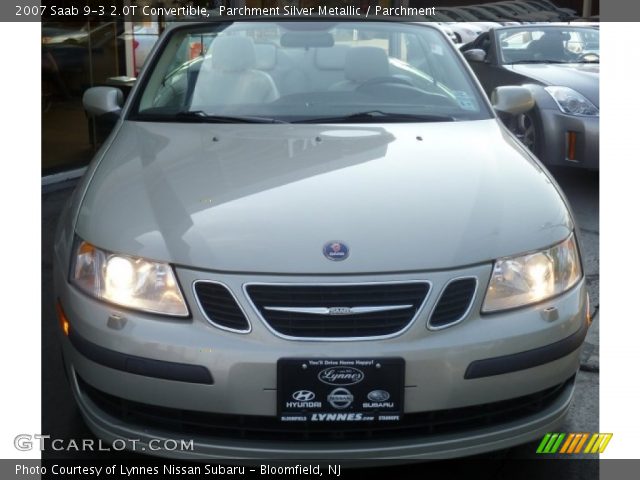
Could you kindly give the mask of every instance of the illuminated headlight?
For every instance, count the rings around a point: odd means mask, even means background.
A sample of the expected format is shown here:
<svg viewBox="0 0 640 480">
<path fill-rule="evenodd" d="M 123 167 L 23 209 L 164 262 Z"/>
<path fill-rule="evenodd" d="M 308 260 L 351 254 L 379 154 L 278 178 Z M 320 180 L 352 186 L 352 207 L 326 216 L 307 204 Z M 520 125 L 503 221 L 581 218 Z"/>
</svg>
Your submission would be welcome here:
<svg viewBox="0 0 640 480">
<path fill-rule="evenodd" d="M 556 103 L 561 111 L 566 114 L 580 116 L 599 116 L 599 109 L 591 102 L 581 94 L 574 90 L 568 87 L 556 86 L 549 86 L 544 89 L 549 93 Z"/>
<path fill-rule="evenodd" d="M 559 244 L 547 249 L 515 257 L 508 257 L 499 259 L 495 262 L 489 286 L 482 309 L 485 313 L 514 308 L 542 301 L 564 292 L 574 286 L 582 276 L 580 260 L 573 233 L 569 238 Z"/>
<path fill-rule="evenodd" d="M 73 257 L 70 278 L 73 284 L 93 297 L 125 307 L 152 313 L 176 316 L 188 316 L 188 310 L 170 265 L 131 256 L 116 254 L 100 249 L 80 239 L 76 239 L 72 253 Z"/>
</svg>

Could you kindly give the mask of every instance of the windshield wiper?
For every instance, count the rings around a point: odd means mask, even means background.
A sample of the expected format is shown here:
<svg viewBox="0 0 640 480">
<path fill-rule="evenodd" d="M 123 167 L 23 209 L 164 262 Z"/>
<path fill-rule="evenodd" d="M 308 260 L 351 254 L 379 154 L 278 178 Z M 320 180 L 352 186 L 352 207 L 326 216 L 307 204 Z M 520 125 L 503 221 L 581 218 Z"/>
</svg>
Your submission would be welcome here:
<svg viewBox="0 0 640 480">
<path fill-rule="evenodd" d="M 208 114 L 201 110 L 191 110 L 187 111 L 181 111 L 175 114 L 173 118 L 181 120 L 190 121 L 201 123 L 274 123 L 283 124 L 288 122 L 268 117 L 252 116 L 238 116 L 218 115 Z"/>
<path fill-rule="evenodd" d="M 420 114 L 400 113 L 386 112 L 378 110 L 370 110 L 341 116 L 331 117 L 319 117 L 296 121 L 292 123 L 376 123 L 409 122 L 446 122 L 455 121 L 454 117 L 450 116 L 427 114 Z"/>
</svg>

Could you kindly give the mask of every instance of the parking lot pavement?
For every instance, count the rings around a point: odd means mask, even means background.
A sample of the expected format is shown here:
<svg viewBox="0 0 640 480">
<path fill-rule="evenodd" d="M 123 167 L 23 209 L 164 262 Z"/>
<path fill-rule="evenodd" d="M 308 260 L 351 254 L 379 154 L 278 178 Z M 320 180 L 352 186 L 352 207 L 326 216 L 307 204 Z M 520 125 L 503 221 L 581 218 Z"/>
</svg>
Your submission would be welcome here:
<svg viewBox="0 0 640 480">
<path fill-rule="evenodd" d="M 554 172 L 555 176 L 570 201 L 579 228 L 580 244 L 591 307 L 592 323 L 586 338 L 582 353 L 580 370 L 577 381 L 576 392 L 571 410 L 565 425 L 565 432 L 599 432 L 599 426 L 599 252 L 599 176 L 591 172 L 565 170 Z M 577 458 L 587 458 L 587 455 L 581 454 Z"/>
<path fill-rule="evenodd" d="M 578 225 L 580 245 L 583 262 L 584 273 L 586 277 L 590 301 L 591 312 L 593 321 L 586 338 L 582 354 L 582 363 L 581 368 L 583 372 L 597 373 L 599 369 L 599 240 L 599 177 L 596 173 L 573 170 L 556 170 L 552 172 L 564 191 L 571 205 Z"/>
<path fill-rule="evenodd" d="M 578 375 L 575 398 L 568 417 L 561 431 L 568 432 L 599 432 L 599 318 L 597 314 L 599 303 L 599 178 L 597 174 L 575 170 L 558 170 L 552 172 L 567 196 L 578 222 L 580 243 L 591 302 L 591 309 L 595 316 L 583 350 L 581 370 Z M 57 336 L 57 322 L 55 317 L 51 270 L 52 262 L 52 241 L 58 216 L 64 203 L 70 196 L 72 189 L 63 185 L 43 193 L 42 198 L 42 432 L 56 438 L 71 439 L 94 438 L 79 416 L 65 378 Z M 536 458 L 537 442 L 516 447 L 504 452 L 499 452 L 492 458 L 515 459 Z M 585 462 L 576 468 L 576 474 L 565 478 L 593 478 L 593 463 Z M 49 452 L 44 455 L 49 458 L 69 457 L 82 458 L 82 452 Z M 122 459 L 124 454 L 108 453 L 104 454 L 83 456 L 90 458 L 109 456 L 114 459 Z"/>
<path fill-rule="evenodd" d="M 55 316 L 52 279 L 52 261 L 53 237 L 59 213 L 72 191 L 70 184 L 55 186 L 56 190 L 42 194 L 42 234 L 41 257 L 42 267 L 41 278 L 42 286 L 41 369 L 42 424 L 42 433 L 66 440 L 86 438 L 94 438 L 80 417 L 74 403 L 65 375 L 62 363 L 61 350 L 58 340 L 58 324 Z M 60 453 L 54 456 L 61 457 L 69 456 Z"/>
<path fill-rule="evenodd" d="M 564 425 L 559 431 L 564 432 L 599 432 L 599 258 L 599 177 L 597 173 L 571 169 L 559 169 L 551 171 L 567 197 L 576 219 L 583 263 L 584 273 L 586 277 L 593 321 L 586 338 L 581 357 L 581 366 L 577 378 L 574 400 Z M 522 459 L 535 458 L 538 441 L 512 448 L 506 457 Z M 574 478 L 592 478 L 584 472 L 578 469 Z M 594 457 L 586 454 L 572 455 L 572 458 L 585 459 Z M 592 465 L 585 464 L 584 467 L 591 469 Z"/>
</svg>

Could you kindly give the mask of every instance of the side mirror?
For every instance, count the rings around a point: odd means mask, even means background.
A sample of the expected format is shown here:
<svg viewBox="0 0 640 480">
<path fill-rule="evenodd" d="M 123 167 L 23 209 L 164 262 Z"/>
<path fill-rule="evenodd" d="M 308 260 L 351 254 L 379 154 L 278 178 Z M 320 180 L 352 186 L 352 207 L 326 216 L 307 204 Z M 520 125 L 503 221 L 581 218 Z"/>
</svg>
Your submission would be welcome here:
<svg viewBox="0 0 640 480">
<path fill-rule="evenodd" d="M 492 92 L 491 99 L 491 103 L 496 111 L 515 115 L 526 112 L 535 106 L 535 101 L 532 94 L 529 89 L 521 86 L 501 86 L 503 87 L 498 87 Z"/>
<path fill-rule="evenodd" d="M 92 87 L 85 91 L 83 98 L 83 106 L 90 116 L 98 116 L 110 113 L 119 114 L 123 103 L 123 94 L 120 89 L 112 87 Z"/>
<path fill-rule="evenodd" d="M 471 49 L 464 52 L 463 55 L 467 61 L 472 62 L 484 62 L 486 59 L 486 53 L 484 50 L 480 49 Z"/>
</svg>

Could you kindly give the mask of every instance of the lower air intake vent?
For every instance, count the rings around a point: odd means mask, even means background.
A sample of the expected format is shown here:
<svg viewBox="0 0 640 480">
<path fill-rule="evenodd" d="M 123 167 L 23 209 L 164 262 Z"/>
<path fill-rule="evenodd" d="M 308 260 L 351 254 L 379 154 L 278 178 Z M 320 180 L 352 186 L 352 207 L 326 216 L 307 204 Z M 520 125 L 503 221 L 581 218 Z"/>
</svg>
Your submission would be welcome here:
<svg viewBox="0 0 640 480">
<path fill-rule="evenodd" d="M 250 330 L 248 321 L 229 290 L 221 284 L 205 281 L 199 281 L 195 283 L 194 290 L 202 311 L 210 322 L 220 327 L 240 332 L 246 332 Z"/>
<path fill-rule="evenodd" d="M 213 443 L 232 440 L 266 442 L 275 442 L 262 445 L 266 447 L 282 448 L 283 443 L 300 442 L 311 448 L 326 448 L 326 442 L 350 442 L 349 449 L 368 444 L 373 448 L 382 441 L 405 441 L 409 439 L 416 439 L 440 441 L 443 435 L 467 436 L 483 429 L 505 429 L 517 422 L 523 424 L 534 420 L 565 401 L 574 384 L 574 377 L 559 385 L 521 397 L 473 406 L 405 414 L 399 422 L 344 422 L 338 428 L 330 422 L 280 422 L 276 416 L 264 416 L 221 414 L 207 411 L 184 410 L 136 402 L 101 391 L 85 382 L 80 376 L 76 375 L 79 390 L 97 409 L 122 424 L 137 430 L 160 432 L 164 437 L 186 436 L 199 436 L 204 438 L 203 445 L 209 440 Z"/>
<path fill-rule="evenodd" d="M 476 278 L 463 278 L 454 280 L 448 283 L 440 297 L 429 321 L 429 326 L 435 328 L 441 328 L 461 321 L 467 313 L 473 300 L 477 284 Z"/>
</svg>

